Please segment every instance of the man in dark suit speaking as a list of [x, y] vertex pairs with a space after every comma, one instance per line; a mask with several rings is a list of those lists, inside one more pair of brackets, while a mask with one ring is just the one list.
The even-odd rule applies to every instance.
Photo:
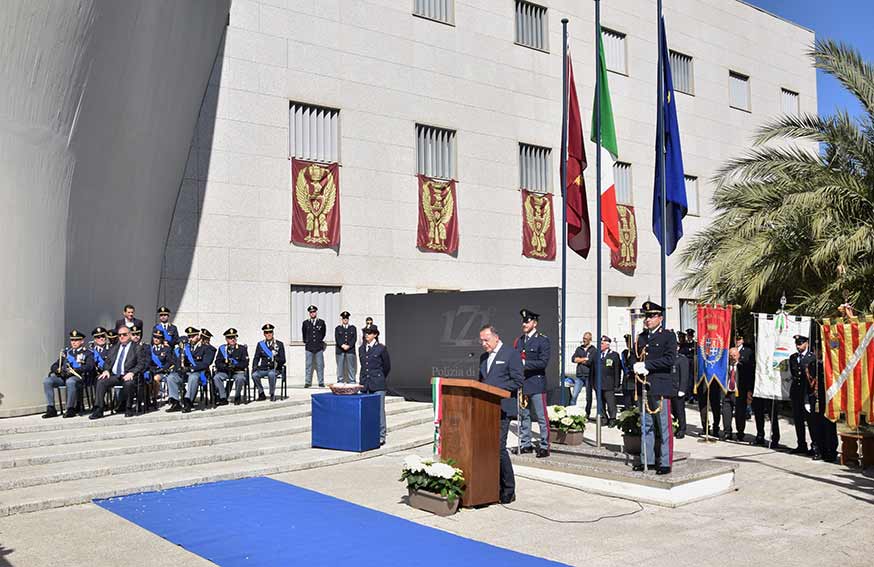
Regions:
[[510, 346], [502, 343], [496, 329], [490, 325], [484, 325], [479, 334], [481, 346], [485, 352], [481, 355], [479, 381], [511, 392], [511, 397], [501, 400], [500, 459], [500, 503], [505, 504], [515, 501], [515, 478], [509, 454], [506, 447], [510, 420], [518, 415], [517, 392], [523, 381], [523, 368], [520, 354]]

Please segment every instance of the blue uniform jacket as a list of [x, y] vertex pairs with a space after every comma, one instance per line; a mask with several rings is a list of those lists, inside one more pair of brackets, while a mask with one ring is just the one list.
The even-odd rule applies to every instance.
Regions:
[[[238, 344], [232, 348], [228, 347], [226, 344], [221, 346], [218, 350], [215, 361], [215, 365], [217, 372], [223, 372], [229, 374], [233, 372], [244, 372], [248, 369], [249, 357], [246, 345]], [[221, 355], [223, 349], [228, 358]], [[235, 363], [229, 359], [235, 359]]]
[[537, 331], [534, 336], [521, 335], [514, 343], [514, 349], [519, 353], [526, 353], [522, 356], [524, 377], [523, 386], [523, 394], [528, 395], [540, 394], [546, 392], [546, 380], [545, 371], [549, 361], [551, 349], [548, 337]]
[[490, 369], [487, 373], [487, 362], [489, 354], [484, 352], [480, 358], [480, 366], [479, 381], [511, 392], [511, 398], [501, 399], [501, 409], [508, 416], [513, 417], [517, 415], [517, 390], [523, 383], [523, 371], [520, 353], [507, 345], [503, 344], [497, 353]]
[[675, 332], [660, 328], [654, 332], [644, 331], [639, 335], [637, 348], [640, 353], [646, 348], [645, 355], [643, 361], [649, 373], [647, 379], [650, 385], [649, 393], [654, 396], [673, 397], [677, 395], [674, 385], [674, 377], [677, 372], [676, 366], [677, 356], [677, 338]]
[[[73, 350], [70, 346], [64, 349], [60, 367], [56, 358], [51, 366], [50, 372], [59, 376], [66, 377], [74, 375], [68, 370], [71, 368], [84, 379], [93, 373], [95, 369], [95, 360], [91, 351], [84, 346]], [[75, 364], [71, 364], [68, 355], [75, 361]]]
[[391, 367], [389, 355], [385, 346], [375, 342], [368, 353], [365, 343], [359, 347], [360, 374], [359, 382], [365, 389], [369, 393], [386, 390], [386, 380], [390, 372]]
[[[270, 358], [264, 351], [260, 343], [254, 345], [254, 355], [252, 358], [252, 371], [263, 370], [271, 370], [273, 369], [282, 370], [286, 363], [286, 357], [283, 343], [278, 340], [274, 340], [273, 347], [273, 362]], [[272, 365], [275, 361], [275, 367]]]
[[216, 355], [216, 348], [211, 345], [200, 343], [198, 343], [196, 347], [192, 349], [192, 355], [195, 360], [195, 366], [188, 371], [193, 372], [198, 372], [205, 371], [208, 375], [210, 372], [210, 367], [213, 363]]
[[[172, 348], [163, 345], [156, 347], [153, 345], [146, 350], [146, 360], [151, 377], [157, 374], [166, 374], [173, 371], [177, 362]], [[162, 368], [159, 368], [153, 359], [152, 353], [161, 361]]]
[[[355, 326], [350, 324], [344, 329], [343, 325], [338, 325], [335, 329], [335, 350], [336, 354], [340, 354], [347, 353], [354, 354], [357, 340], [357, 330]], [[341, 347], [344, 343], [352, 347], [348, 350], [344, 351]]]
[[[179, 339], [179, 333], [177, 328], [175, 325], [168, 323], [165, 328], [163, 324], [158, 323], [153, 326], [153, 332], [157, 330], [161, 332], [164, 336], [164, 340], [168, 341], [170, 347], [175, 347]], [[169, 337], [169, 340], [166, 338]]]

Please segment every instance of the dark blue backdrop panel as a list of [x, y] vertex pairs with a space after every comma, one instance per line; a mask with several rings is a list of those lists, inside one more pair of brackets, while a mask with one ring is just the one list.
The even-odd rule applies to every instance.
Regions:
[[[431, 566], [444, 561], [456, 567], [498, 565], [505, 567], [547, 567], [561, 564], [461, 537], [329, 496], [268, 478], [260, 477], [220, 482], [96, 501], [98, 505], [222, 567], [353, 565], [386, 567], [396, 565], [407, 567]], [[398, 482], [399, 493], [403, 490]]]
[[311, 431], [313, 447], [362, 452], [379, 447], [380, 394], [336, 395], [332, 393], [324, 393], [312, 395]]

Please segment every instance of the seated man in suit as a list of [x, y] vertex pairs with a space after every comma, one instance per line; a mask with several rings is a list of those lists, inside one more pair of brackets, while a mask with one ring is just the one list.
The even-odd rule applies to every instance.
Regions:
[[506, 504], [515, 501], [515, 480], [511, 460], [506, 447], [510, 420], [518, 415], [517, 396], [524, 379], [522, 362], [520, 353], [508, 345], [503, 344], [496, 329], [490, 325], [484, 325], [479, 334], [481, 346], [485, 352], [480, 357], [479, 381], [511, 392], [511, 397], [501, 400], [500, 459], [500, 502]]
[[119, 407], [125, 407], [125, 417], [133, 417], [133, 394], [136, 384], [136, 377], [145, 370], [145, 362], [142, 349], [130, 340], [131, 332], [125, 324], [118, 327], [119, 342], [111, 348], [106, 358], [106, 369], [98, 377], [96, 392], [95, 407], [89, 419], [98, 419], [103, 417], [105, 394], [111, 392], [114, 386], [123, 386], [119, 400]]

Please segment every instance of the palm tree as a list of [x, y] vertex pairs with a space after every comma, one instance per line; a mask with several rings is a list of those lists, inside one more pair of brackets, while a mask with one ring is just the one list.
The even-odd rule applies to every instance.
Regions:
[[817, 41], [810, 55], [815, 67], [833, 75], [860, 101], [865, 113], [855, 120], [844, 111], [825, 118], [814, 115], [784, 116], [760, 128], [755, 137], [753, 149], [745, 156], [728, 162], [715, 175], [716, 188], [713, 198], [717, 214], [713, 223], [693, 238], [680, 257], [685, 274], [676, 287], [697, 293], [703, 301], [741, 304], [745, 309], [772, 308], [783, 292], [796, 310], [817, 317], [833, 315], [836, 307], [847, 300], [863, 311], [874, 311], [874, 67], [849, 46], [831, 41]]

